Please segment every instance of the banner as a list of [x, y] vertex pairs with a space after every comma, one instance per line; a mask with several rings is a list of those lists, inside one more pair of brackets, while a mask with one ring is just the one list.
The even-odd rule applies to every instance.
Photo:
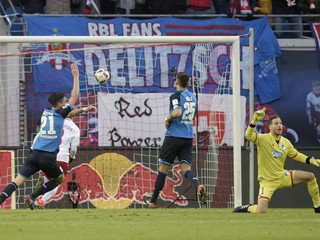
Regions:
[[[70, 62], [78, 64], [80, 69], [80, 86], [82, 93], [99, 88], [92, 75], [97, 68], [107, 68], [111, 74], [111, 79], [106, 86], [100, 87], [103, 92], [115, 92], [115, 89], [123, 88], [123, 92], [140, 93], [147, 92], [173, 92], [175, 88], [171, 71], [172, 67], [178, 67], [178, 71], [184, 71], [192, 76], [192, 57], [193, 49], [188, 45], [155, 46], [148, 48], [126, 48], [120, 47], [108, 50], [99, 48], [93, 44], [68, 44], [58, 43], [54, 44], [32, 44], [32, 56], [34, 84], [34, 92], [39, 93], [58, 91], [70, 92], [72, 86], [72, 77], [69, 66]], [[54, 36], [58, 35], [71, 36], [192, 36], [197, 35], [210, 36], [217, 35], [222, 36], [241, 35], [241, 94], [245, 96], [249, 95], [249, 29], [254, 28], [255, 43], [254, 62], [257, 67], [256, 82], [256, 92], [264, 103], [273, 101], [281, 97], [280, 88], [275, 61], [276, 57], [280, 56], [280, 48], [271, 28], [267, 17], [251, 21], [243, 21], [230, 18], [218, 18], [201, 20], [189, 19], [161, 18], [139, 20], [135, 19], [118, 18], [107, 20], [99, 20], [75, 16], [65, 17], [51, 17], [30, 15], [24, 16], [30, 36]], [[217, 69], [221, 64], [230, 50], [218, 51], [214, 49], [210, 53], [213, 68], [209, 68], [200, 78], [204, 93], [211, 93], [215, 91], [224, 73], [221, 69]], [[126, 55], [127, 62], [117, 60], [117, 56]], [[125, 72], [127, 77], [121, 76]]]
[[313, 36], [315, 40], [317, 50], [318, 62], [320, 67], [320, 22], [311, 22], [310, 24], [313, 35]]
[[112, 94], [98, 93], [98, 106], [104, 106], [98, 108], [98, 112], [99, 118], [98, 122], [99, 128], [99, 146], [140, 146], [159, 147], [162, 143], [165, 130], [164, 119], [168, 111], [169, 101], [169, 94], [160, 93], [154, 94], [133, 94], [129, 93], [125, 94], [117, 93]]
[[[1, 189], [3, 189], [14, 179], [16, 172], [15, 174], [14, 167], [14, 160], [15, 158], [14, 151], [10, 150], [0, 150], [0, 177], [1, 175], [0, 181], [0, 185]], [[0, 208], [1, 209], [8, 209], [15, 208], [15, 206], [13, 203], [11, 195], [8, 200], [3, 203]]]
[[[141, 94], [136, 94], [126, 93], [128, 94], [117, 93], [109, 94], [100, 92], [98, 95], [98, 105], [103, 107], [98, 107], [99, 146], [137, 146], [158, 147], [162, 145], [166, 129], [165, 130], [164, 119], [169, 110], [169, 100], [170, 94], [164, 93], [149, 94], [145, 93]], [[199, 120], [198, 135], [207, 132], [214, 144], [233, 146], [233, 132], [232, 95], [206, 94], [199, 94], [199, 105], [198, 116]], [[241, 97], [241, 107], [240, 112], [241, 126], [245, 126], [245, 117], [246, 113], [245, 104], [245, 97]], [[243, 146], [244, 134], [244, 127], [241, 131], [241, 143]]]

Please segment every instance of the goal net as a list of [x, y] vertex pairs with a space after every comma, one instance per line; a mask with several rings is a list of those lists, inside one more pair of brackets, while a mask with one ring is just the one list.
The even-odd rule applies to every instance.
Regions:
[[[165, 135], [164, 118], [169, 110], [169, 97], [175, 90], [175, 77], [178, 72], [186, 72], [190, 77], [189, 90], [196, 94], [198, 101], [198, 112], [194, 122], [193, 163], [192, 168], [207, 189], [209, 200], [205, 207], [232, 207], [241, 203], [241, 147], [243, 143], [245, 111], [245, 98], [240, 96], [240, 45], [238, 36], [187, 37], [24, 37], [22, 42], [17, 37], [2, 37], [0, 49], [1, 74], [0, 78], [0, 104], [4, 112], [0, 116], [1, 175], [0, 180], [1, 190], [15, 177], [28, 154], [32, 142], [39, 126], [39, 119], [44, 108], [49, 107], [47, 99], [52, 92], [64, 92], [69, 98], [73, 81], [69, 63], [78, 64], [80, 72], [80, 97], [75, 109], [93, 105], [98, 109], [72, 118], [82, 131], [76, 160], [71, 163], [64, 183], [59, 186], [57, 193], [46, 204], [46, 208], [73, 208], [70, 199], [76, 197], [78, 208], [144, 208], [144, 196], [152, 193], [157, 174], [159, 152]], [[167, 177], [165, 186], [159, 197], [158, 204], [162, 207], [199, 207], [195, 190], [182, 175], [179, 165], [174, 165]], [[37, 173], [26, 181], [0, 208], [24, 208], [23, 196], [33, 191], [39, 175]], [[98, 69], [108, 69], [111, 77], [107, 83], [99, 85], [94, 78], [94, 72]]]

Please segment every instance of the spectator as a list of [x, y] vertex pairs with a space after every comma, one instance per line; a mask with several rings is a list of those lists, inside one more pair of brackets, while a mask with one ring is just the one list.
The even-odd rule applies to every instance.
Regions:
[[223, 13], [222, 8], [222, 0], [212, 0], [213, 4], [216, 14], [221, 14]]
[[100, 6], [100, 1], [98, 0], [71, 0], [71, 13], [74, 14], [99, 14], [101, 13]]
[[212, 4], [212, 1], [210, 0], [188, 0], [187, 3], [188, 8], [187, 9], [186, 13], [189, 14], [214, 14], [215, 12], [215, 10]]
[[45, 12], [47, 14], [71, 14], [71, 0], [49, 0], [51, 1], [46, 1]]
[[40, 14], [44, 14], [44, 8], [46, 4], [46, 0], [22, 0], [21, 3], [21, 5], [23, 8], [24, 13], [31, 14], [39, 13]]
[[238, 14], [245, 15], [250, 19], [252, 18], [254, 11], [255, 6], [256, 8], [256, 0], [223, 0], [222, 3], [222, 10], [225, 15], [226, 13], [228, 17], [233, 17], [233, 15]]
[[174, 13], [177, 14], [186, 14], [187, 4], [187, 0], [174, 0]]
[[[267, 14], [272, 14], [272, 4], [271, 0], [259, 0], [257, 1], [257, 5], [254, 9], [254, 13], [260, 14], [264, 14], [269, 15]], [[269, 17], [269, 21], [272, 25], [273, 19]]]
[[[302, 26], [301, 19], [297, 16], [298, 17], [293, 17], [287, 16], [289, 17], [281, 16], [278, 16], [274, 17], [274, 25], [275, 33], [278, 38], [299, 38], [301, 35], [302, 30]], [[273, 14], [276, 15], [288, 15], [299, 14], [299, 11], [296, 4], [296, 0], [272, 0], [272, 4]]]
[[146, 10], [147, 14], [173, 14], [175, 11], [175, 1], [169, 0], [156, 0], [158, 1], [152, 0], [146, 0]]
[[113, 1], [115, 4], [115, 12], [118, 14], [126, 14], [124, 15], [131, 14], [140, 14], [144, 13], [144, 8], [145, 0], [110, 0]]
[[82, 4], [82, 0], [72, 0], [71, 3], [71, 13], [74, 14], [83, 14], [82, 7], [83, 7]]
[[263, 14], [272, 14], [272, 4], [271, 0], [259, 0], [257, 1], [257, 5], [254, 9], [255, 14], [256, 13]]
[[299, 11], [304, 14], [319, 14], [320, 12], [320, 0], [297, 0], [297, 6]]
[[104, 0], [100, 1], [101, 14], [115, 14], [115, 3], [111, 0]]
[[[301, 14], [315, 14], [319, 15], [320, 13], [320, 0], [297, 0], [297, 5], [298, 9]], [[305, 15], [302, 19], [303, 25], [304, 36], [312, 37], [312, 35], [310, 27], [309, 22], [318, 22], [320, 21], [320, 17], [305, 17]]]
[[7, 10], [8, 8], [12, 8], [12, 6], [13, 5], [15, 8], [20, 7], [21, 7], [21, 2], [24, 0], [11, 0], [11, 3], [13, 4], [11, 5], [9, 1], [10, 0], [2, 0], [0, 1], [2, 6], [4, 10]]

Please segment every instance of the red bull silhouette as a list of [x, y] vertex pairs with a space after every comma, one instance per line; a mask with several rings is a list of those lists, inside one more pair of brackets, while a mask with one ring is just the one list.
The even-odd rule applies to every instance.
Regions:
[[92, 200], [97, 199], [102, 199], [106, 200], [110, 197], [105, 190], [103, 180], [99, 173], [92, 167], [88, 164], [82, 164], [78, 166], [71, 169], [67, 175], [65, 180], [63, 184], [61, 184], [55, 196], [52, 197], [49, 202], [52, 201], [56, 201], [62, 199], [64, 195], [68, 195], [67, 182], [73, 181], [71, 173], [75, 173], [76, 177], [75, 181], [79, 184], [79, 192], [80, 196], [79, 200], [79, 204]]
[[[119, 185], [117, 193], [114, 196], [114, 198], [119, 200], [124, 199], [130, 199], [139, 203], [144, 204], [144, 196], [151, 194], [157, 177], [157, 172], [147, 167], [140, 163], [136, 163], [122, 175], [119, 181]], [[160, 195], [160, 198], [164, 201], [168, 201], [172, 202], [176, 201], [177, 205], [182, 206], [188, 206], [188, 201], [184, 195], [179, 196], [180, 195], [175, 189], [183, 183], [183, 177], [181, 173], [181, 169], [179, 165], [175, 165], [172, 170], [174, 178], [170, 178], [168, 177], [163, 190]], [[180, 198], [177, 200], [178, 197]]]

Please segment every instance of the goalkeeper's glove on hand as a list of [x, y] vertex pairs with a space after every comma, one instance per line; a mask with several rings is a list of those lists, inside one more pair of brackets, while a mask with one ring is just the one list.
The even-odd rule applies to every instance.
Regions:
[[317, 167], [320, 167], [320, 159], [311, 158], [310, 160], [310, 164], [311, 164]]
[[257, 123], [263, 119], [265, 115], [266, 109], [266, 107], [265, 107], [261, 110], [255, 111], [254, 114], [253, 118], [251, 122], [252, 124], [256, 125], [256, 123]]

